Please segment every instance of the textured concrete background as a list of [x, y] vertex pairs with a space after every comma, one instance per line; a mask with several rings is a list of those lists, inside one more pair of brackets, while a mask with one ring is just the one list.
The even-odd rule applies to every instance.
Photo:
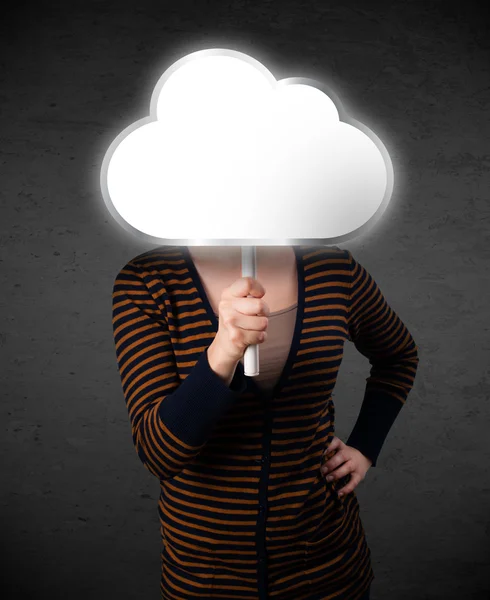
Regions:
[[[0, 536], [9, 598], [157, 599], [159, 595], [160, 545], [157, 510], [158, 482], [145, 470], [135, 453], [115, 359], [111, 320], [111, 292], [115, 274], [126, 261], [149, 248], [128, 237], [107, 214], [99, 188], [99, 168], [108, 145], [125, 126], [147, 115], [151, 90], [165, 68], [186, 53], [210, 46], [231, 46], [262, 59], [277, 77], [310, 76], [330, 82], [356, 118], [373, 127], [389, 149], [395, 168], [395, 190], [391, 206], [374, 232], [346, 245], [375, 278], [394, 310], [403, 318], [420, 348], [420, 363], [415, 385], [385, 444], [378, 463], [357, 490], [374, 564], [373, 600], [479, 600], [490, 597], [489, 567], [490, 559], [489, 404], [490, 108], [488, 23], [476, 2], [306, 2], [129, 2], [87, 1], [19, 3], [2, 17], [0, 92], [1, 301], [2, 479]], [[345, 440], [356, 419], [370, 365], [349, 343], [335, 393], [338, 435]]]

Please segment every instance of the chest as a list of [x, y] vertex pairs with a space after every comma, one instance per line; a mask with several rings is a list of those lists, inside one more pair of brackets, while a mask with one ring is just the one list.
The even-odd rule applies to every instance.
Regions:
[[[298, 302], [298, 288], [296, 263], [285, 266], [283, 265], [273, 269], [263, 269], [257, 268], [257, 275], [256, 279], [262, 284], [266, 291], [264, 299], [268, 305], [271, 312], [276, 312], [282, 310], [291, 306]], [[237, 279], [242, 277], [241, 271], [209, 271], [204, 267], [196, 264], [196, 268], [214, 313], [218, 314], [219, 304], [223, 290], [230, 285]]]

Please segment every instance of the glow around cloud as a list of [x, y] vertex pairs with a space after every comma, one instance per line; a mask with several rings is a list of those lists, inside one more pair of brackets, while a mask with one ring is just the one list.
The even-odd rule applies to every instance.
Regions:
[[367, 127], [341, 121], [336, 104], [323, 90], [295, 79], [277, 80], [260, 62], [243, 53], [224, 49], [213, 49], [193, 53], [174, 63], [160, 78], [153, 93], [149, 117], [135, 123], [119, 134], [106, 153], [101, 170], [101, 186], [106, 204], [116, 219], [159, 243], [193, 245], [234, 243], [261, 245], [265, 243], [333, 243], [354, 237], [378, 220], [390, 199], [393, 183], [392, 163], [382, 143]]

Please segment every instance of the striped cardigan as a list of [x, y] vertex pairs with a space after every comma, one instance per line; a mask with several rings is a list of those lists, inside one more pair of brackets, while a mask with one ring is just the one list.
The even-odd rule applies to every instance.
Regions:
[[239, 362], [229, 387], [210, 368], [206, 351], [219, 329], [217, 321], [187, 247], [162, 246], [131, 259], [118, 273], [113, 285], [112, 316], [116, 356], [135, 449], [145, 468], [160, 481], [158, 508], [162, 543], [160, 589], [162, 599], [183, 600], [212, 598], [254, 600], [357, 600], [375, 579], [355, 491], [339, 499], [337, 492], [346, 479], [329, 483], [320, 472], [323, 452], [335, 433], [335, 409], [332, 396], [346, 341], [350, 339], [371, 364], [359, 417], [346, 443], [358, 449], [376, 463], [384, 440], [412, 388], [418, 363], [418, 348], [405, 325], [387, 303], [375, 281], [349, 251], [335, 247], [294, 246], [298, 280], [298, 308], [291, 347], [280, 378], [271, 393], [263, 393]]

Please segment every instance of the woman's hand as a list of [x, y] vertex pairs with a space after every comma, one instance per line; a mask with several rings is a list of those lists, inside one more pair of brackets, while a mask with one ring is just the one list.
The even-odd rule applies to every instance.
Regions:
[[350, 474], [350, 479], [346, 485], [339, 490], [338, 495], [342, 496], [353, 491], [364, 478], [372, 464], [371, 460], [354, 447], [346, 445], [340, 438], [334, 436], [333, 441], [325, 448], [324, 455], [327, 455], [327, 459], [321, 468], [321, 472], [326, 477], [328, 481], [338, 480]]

